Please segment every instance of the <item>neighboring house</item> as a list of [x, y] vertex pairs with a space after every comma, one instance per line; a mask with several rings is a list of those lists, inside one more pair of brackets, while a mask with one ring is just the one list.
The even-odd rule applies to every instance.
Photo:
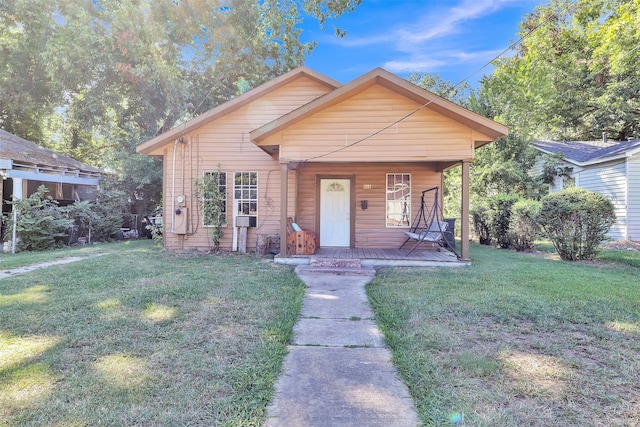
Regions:
[[[560, 167], [568, 171], [571, 180], [575, 186], [587, 189], [603, 195], [609, 199], [614, 205], [617, 218], [608, 235], [611, 239], [640, 241], [640, 138], [627, 141], [608, 141], [606, 137], [599, 141], [575, 142], [577, 141], [563, 142], [539, 141], [533, 142], [533, 146], [540, 151], [547, 154], [559, 154], [563, 156]], [[550, 192], [562, 190], [565, 181], [559, 176], [550, 187]], [[542, 159], [535, 168], [538, 174], [542, 169]]]
[[100, 170], [83, 164], [71, 158], [56, 153], [0, 129], [0, 172], [3, 178], [1, 197], [3, 201], [3, 214], [7, 215], [11, 210], [11, 205], [6, 202], [15, 198], [26, 198], [35, 192], [42, 184], [49, 190], [49, 194], [62, 205], [84, 200], [95, 200], [101, 174]]
[[[371, 248], [398, 248], [406, 238], [405, 233], [420, 205], [421, 191], [434, 186], [442, 186], [444, 170], [462, 164], [462, 259], [468, 259], [469, 164], [474, 159], [474, 150], [507, 135], [506, 127], [463, 108], [378, 67], [345, 85], [305, 67], [299, 67], [138, 146], [138, 152], [164, 158], [164, 246], [171, 249], [205, 249], [211, 246], [207, 222], [198, 200], [194, 200], [194, 181], [221, 170], [220, 188], [224, 195], [227, 220], [221, 248], [237, 249], [238, 242], [237, 217], [249, 221], [247, 249], [255, 249], [258, 234], [286, 236], [287, 218], [294, 217], [299, 225], [316, 233], [320, 247]], [[280, 257], [286, 258], [286, 238], [280, 241]]]

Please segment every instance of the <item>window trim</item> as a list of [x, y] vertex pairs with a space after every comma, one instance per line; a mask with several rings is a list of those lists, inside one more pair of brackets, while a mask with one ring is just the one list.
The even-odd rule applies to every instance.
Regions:
[[[385, 178], [385, 228], [397, 229], [406, 228], [410, 228], [412, 223], [412, 205], [411, 201], [412, 195], [412, 174], [405, 172], [392, 172], [390, 173], [386, 173]], [[406, 175], [408, 178], [408, 194], [404, 194], [398, 199], [389, 200], [389, 180], [390, 176], [394, 176], [394, 187], [398, 181], [396, 177], [401, 176], [401, 181]], [[393, 212], [389, 213], [389, 206], [390, 202], [396, 203], [400, 203], [404, 202], [408, 202], [406, 206], [408, 207], [406, 214], [406, 224], [394, 225], [389, 225], [389, 219], [390, 215], [398, 215], [398, 213]], [[403, 212], [403, 217], [400, 221], [404, 220], [405, 213]]]
[[[251, 171], [237, 171], [233, 173], [233, 218], [235, 224], [235, 218], [240, 215], [247, 215], [251, 218], [255, 218], [255, 224], [251, 227], [258, 227], [259, 211], [259, 187], [260, 183], [259, 178], [259, 173], [256, 169]], [[247, 204], [255, 203], [255, 210], [253, 214], [250, 209], [248, 214], [240, 212], [240, 203], [249, 203]], [[246, 198], [242, 197], [236, 198], [236, 192], [239, 191], [241, 196], [243, 191], [249, 191], [250, 194], [255, 188], [255, 199], [251, 198], [252, 197]], [[242, 177], [240, 185], [236, 184], [236, 178], [239, 174], [241, 176], [244, 174], [249, 174], [249, 184], [242, 183]], [[251, 174], [255, 174], [255, 185], [251, 184]]]

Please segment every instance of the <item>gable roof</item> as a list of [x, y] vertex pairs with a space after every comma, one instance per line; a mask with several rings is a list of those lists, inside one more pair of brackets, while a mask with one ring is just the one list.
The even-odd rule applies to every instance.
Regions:
[[312, 70], [304, 66], [300, 66], [270, 81], [250, 90], [245, 93], [210, 110], [192, 119], [137, 146], [137, 152], [148, 154], [158, 148], [179, 138], [183, 135], [192, 131], [238, 109], [252, 101], [297, 79], [304, 77], [310, 78], [333, 89], [342, 85], [339, 82]]
[[532, 141], [533, 146], [543, 152], [550, 154], [562, 154], [567, 161], [581, 165], [600, 163], [625, 157], [640, 152], [640, 138], [626, 141]]
[[490, 140], [476, 142], [475, 148], [485, 145], [508, 134], [508, 128], [503, 125], [473, 112], [424, 89], [381, 68], [376, 68], [360, 77], [305, 105], [251, 132], [251, 140], [260, 146], [260, 141], [315, 113], [345, 100], [367, 88], [379, 84], [420, 104], [425, 108], [429, 108], [489, 137]]
[[13, 162], [39, 166], [76, 170], [84, 172], [98, 173], [102, 173], [101, 170], [84, 164], [72, 158], [60, 154], [40, 146], [32, 142], [0, 129], [0, 159], [8, 160]]

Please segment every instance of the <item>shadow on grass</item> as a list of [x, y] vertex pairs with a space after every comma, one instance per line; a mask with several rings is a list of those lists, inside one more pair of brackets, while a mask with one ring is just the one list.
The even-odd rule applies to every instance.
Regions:
[[636, 425], [640, 420], [640, 409], [637, 399], [640, 394], [638, 344], [640, 337], [640, 286], [635, 268], [554, 261], [528, 255], [473, 245], [471, 254], [474, 264], [463, 269], [398, 269], [381, 271], [367, 289], [378, 322], [393, 353], [393, 360], [410, 389], [422, 420], [427, 425], [447, 425], [452, 414], [464, 414], [468, 425]]
[[178, 256], [159, 252], [148, 244], [122, 248], [114, 254], [63, 266], [59, 266], [0, 281], [0, 351], [4, 354], [0, 365], [0, 425], [18, 425], [46, 423], [70, 425], [261, 425], [304, 295], [304, 286], [289, 269], [251, 257]]

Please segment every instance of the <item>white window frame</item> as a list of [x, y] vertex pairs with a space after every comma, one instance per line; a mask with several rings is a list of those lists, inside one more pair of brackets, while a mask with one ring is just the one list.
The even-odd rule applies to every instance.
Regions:
[[[234, 172], [233, 179], [233, 193], [234, 203], [233, 201], [234, 211], [233, 213], [234, 219], [239, 215], [247, 215], [251, 217], [255, 217], [255, 226], [258, 227], [259, 209], [258, 211], [259, 199], [259, 173], [256, 171], [243, 171], [239, 172]], [[255, 175], [255, 183], [252, 183], [252, 175]], [[238, 177], [240, 177], [240, 183], [237, 182]]]
[[[385, 183], [385, 224], [386, 228], [410, 228], [412, 220], [411, 211], [411, 184], [412, 178], [410, 173], [387, 173]], [[393, 185], [390, 189], [390, 177], [393, 177]], [[405, 187], [408, 182], [408, 188]]]

